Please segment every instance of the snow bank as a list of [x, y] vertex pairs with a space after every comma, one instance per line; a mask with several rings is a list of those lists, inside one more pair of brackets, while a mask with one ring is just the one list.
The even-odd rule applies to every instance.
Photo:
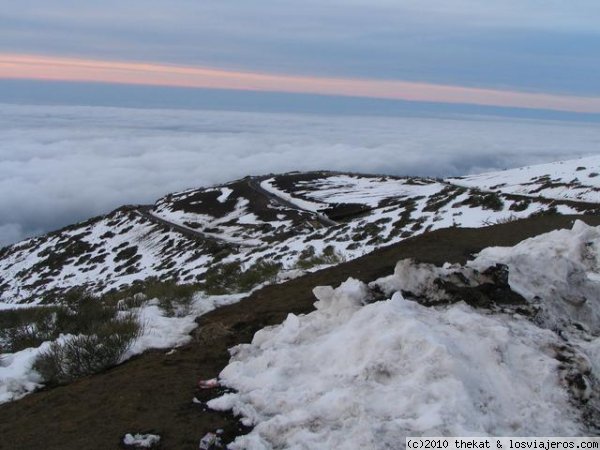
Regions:
[[511, 289], [524, 297], [531, 305], [540, 310], [535, 319], [548, 328], [557, 330], [567, 328], [575, 322], [595, 335], [600, 334], [600, 227], [591, 227], [577, 220], [571, 229], [558, 230], [525, 240], [513, 247], [492, 247], [482, 250], [477, 257], [464, 266], [447, 264], [442, 267], [406, 260], [398, 261], [393, 275], [379, 279], [371, 284], [389, 295], [401, 290], [412, 293], [431, 302], [449, 300], [448, 295], [437, 281], [441, 280], [469, 284], [485, 282], [488, 269], [502, 263], [508, 268], [508, 283]]
[[135, 355], [139, 354], [148, 349], [153, 348], [170, 348], [186, 344], [191, 338], [189, 334], [196, 326], [194, 320], [196, 316], [172, 317], [168, 317], [164, 315], [164, 311], [156, 304], [148, 304], [138, 309], [137, 314], [139, 320], [143, 327], [143, 333], [134, 343], [121, 360], [124, 361]]
[[[27, 348], [14, 353], [10, 353], [0, 354], [0, 404], [11, 401], [17, 400], [43, 386], [43, 380], [39, 373], [33, 370], [33, 365], [38, 355], [48, 350], [53, 341], [47, 341], [37, 347]], [[74, 336], [67, 334], [61, 334], [56, 342], [62, 343]]]
[[[121, 359], [122, 362], [150, 348], [170, 348], [185, 344], [191, 339], [189, 334], [196, 326], [194, 320], [197, 315], [190, 315], [182, 317], [166, 317], [161, 309], [154, 302], [150, 303], [134, 310], [143, 326], [143, 332]], [[35, 348], [28, 348], [15, 353], [0, 354], [0, 403], [16, 400], [43, 386], [43, 379], [32, 367], [38, 355], [48, 350], [53, 341], [48, 341]], [[62, 334], [58, 341], [63, 341], [69, 337]]]
[[[407, 435], [573, 436], [593, 432], [600, 404], [600, 307], [600, 229], [576, 222], [571, 230], [558, 230], [522, 242], [511, 248], [487, 248], [465, 266], [447, 265], [441, 267], [405, 260], [398, 263], [394, 274], [371, 283], [392, 299], [364, 305], [370, 290], [364, 283], [350, 279], [339, 287], [315, 287], [316, 311], [304, 316], [289, 315], [283, 324], [257, 332], [251, 344], [234, 346], [230, 363], [220, 374], [220, 383], [236, 390], [209, 402], [210, 408], [234, 411], [246, 425], [254, 426], [251, 433], [237, 438], [230, 446], [234, 449], [325, 449], [402, 448]], [[469, 286], [488, 282], [508, 289], [501, 295], [512, 295], [511, 289], [533, 305], [529, 318], [515, 313], [506, 304], [501, 308], [475, 309], [460, 301], [451, 305], [439, 279]], [[443, 302], [432, 308], [403, 298], [401, 291], [413, 293], [426, 304]]]
[[47, 342], [36, 348], [28, 348], [18, 352], [10, 354], [4, 354], [0, 355], [0, 404], [21, 398], [29, 393], [42, 386], [42, 380], [40, 375], [32, 369], [33, 364], [38, 354], [48, 349], [50, 342]]
[[525, 240], [513, 247], [495, 247], [484, 249], [469, 265], [480, 270], [496, 263], [506, 264], [509, 268], [509, 283], [512, 289], [539, 305], [542, 310], [540, 318], [546, 326], [553, 328], [562, 328], [566, 321], [575, 321], [585, 325], [596, 335], [600, 332], [600, 227], [591, 227], [580, 221], [576, 221], [572, 229], [558, 230]]
[[386, 294], [391, 295], [402, 290], [409, 292], [421, 297], [425, 297], [432, 301], [438, 301], [445, 300], [445, 294], [439, 287], [435, 280], [441, 277], [445, 277], [452, 273], [452, 269], [456, 269], [458, 267], [446, 265], [440, 268], [432, 264], [419, 263], [409, 259], [405, 259], [398, 262], [395, 267], [393, 275], [381, 278], [371, 283], [371, 286], [376, 286]]
[[242, 298], [245, 294], [234, 294], [232, 295], [210, 296], [196, 295], [188, 311], [181, 311], [173, 317], [168, 317], [158, 305], [158, 300], [152, 300], [140, 308], [136, 308], [132, 311], [137, 314], [139, 320], [143, 327], [143, 333], [135, 342], [122, 359], [124, 361], [149, 349], [171, 348], [187, 344], [191, 339], [190, 333], [197, 325], [194, 319], [218, 307], [237, 302]]
[[577, 435], [580, 431], [578, 412], [569, 404], [569, 395], [560, 383], [557, 360], [552, 358], [549, 348], [560, 343], [556, 335], [525, 320], [502, 315], [485, 315], [461, 303], [440, 309], [428, 308], [404, 299], [398, 292], [389, 300], [361, 306], [367, 287], [356, 280], [349, 280], [338, 288], [322, 287], [315, 289], [317, 311], [304, 316], [289, 315], [284, 324], [259, 331], [251, 343], [232, 348], [232, 361], [220, 374], [221, 382], [237, 390], [209, 402], [210, 407], [219, 410], [232, 410], [243, 417], [246, 424], [256, 426], [249, 435], [238, 437], [232, 445], [234, 449], [308, 448], [315, 449], [338, 448], [351, 449], [403, 447], [406, 435]]

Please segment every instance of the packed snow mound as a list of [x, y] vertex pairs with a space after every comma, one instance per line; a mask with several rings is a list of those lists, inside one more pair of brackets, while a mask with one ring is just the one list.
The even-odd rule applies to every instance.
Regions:
[[568, 393], [561, 384], [557, 360], [553, 358], [551, 349], [560, 343], [556, 335], [525, 320], [502, 315], [485, 315], [462, 303], [439, 309], [429, 308], [405, 299], [398, 292], [389, 300], [361, 306], [356, 302], [364, 293], [365, 286], [351, 279], [337, 289], [318, 289], [319, 303], [329, 305], [305, 316], [290, 315], [282, 325], [259, 331], [251, 344], [236, 346], [232, 351], [232, 362], [220, 373], [221, 382], [237, 391], [208, 402], [211, 409], [232, 410], [247, 424], [256, 426], [251, 433], [237, 438], [231, 449], [313, 448], [382, 449], [403, 447], [405, 437], [411, 435], [574, 435], [582, 432], [578, 411], [570, 404]]
[[7, 354], [0, 354], [0, 404], [19, 399], [33, 391], [43, 386], [43, 379], [33, 368], [34, 361], [39, 354], [50, 349], [51, 342], [45, 342], [37, 348], [28, 348], [15, 353]]
[[[571, 230], [559, 230], [524, 241], [511, 248], [488, 248], [464, 266], [447, 264], [441, 267], [405, 260], [398, 263], [394, 274], [369, 284], [350, 279], [337, 288], [326, 286], [314, 288], [316, 312], [301, 316], [290, 314], [283, 324], [258, 331], [251, 343], [233, 347], [231, 363], [220, 373], [220, 383], [235, 390], [209, 402], [210, 408], [232, 411], [254, 430], [231, 443], [232, 449], [326, 449], [403, 448], [405, 436], [473, 435], [570, 436], [596, 433], [600, 406], [600, 341], [598, 328], [600, 230], [577, 221]], [[476, 309], [457, 298], [463, 292], [484, 286], [493, 298], [490, 303]], [[387, 300], [370, 303], [377, 293], [387, 295]]]
[[316, 309], [320, 311], [325, 315], [331, 315], [339, 318], [345, 313], [351, 313], [361, 306], [368, 294], [368, 289], [366, 285], [358, 280], [350, 278], [336, 289], [330, 286], [318, 286], [313, 289], [313, 294], [318, 300], [314, 305]]
[[571, 230], [558, 230], [525, 240], [513, 247], [492, 247], [483, 250], [469, 266], [478, 269], [484, 269], [492, 264], [501, 263], [509, 267], [509, 285], [517, 292], [538, 305], [542, 309], [539, 318], [550, 328], [562, 328], [566, 322], [577, 322], [586, 326], [597, 336], [600, 332], [600, 227], [591, 227], [580, 221], [576, 221]]
[[418, 263], [410, 259], [398, 261], [393, 275], [371, 282], [369, 286], [389, 296], [398, 291], [426, 306], [430, 306], [438, 304], [448, 304], [463, 301], [472, 306], [498, 310], [506, 307], [511, 310], [529, 314], [533, 314], [537, 310], [523, 296], [513, 290], [508, 282], [508, 267], [503, 264], [495, 264], [481, 270], [466, 266], [445, 264], [442, 268], [431, 264]]
[[553, 329], [563, 329], [574, 323], [589, 330], [595, 335], [600, 334], [600, 227], [591, 227], [580, 221], [576, 221], [571, 229], [558, 230], [525, 240], [513, 247], [490, 247], [480, 252], [474, 260], [470, 261], [464, 266], [447, 264], [442, 267], [402, 259], [397, 263], [393, 275], [377, 280], [370, 284], [388, 295], [400, 290], [425, 304], [456, 301], [456, 292], [449, 293], [446, 287], [450, 283], [454, 286], [474, 286], [492, 282], [496, 291], [505, 284], [512, 292], [501, 292], [506, 301], [521, 297], [537, 310], [536, 319], [546, 327]]

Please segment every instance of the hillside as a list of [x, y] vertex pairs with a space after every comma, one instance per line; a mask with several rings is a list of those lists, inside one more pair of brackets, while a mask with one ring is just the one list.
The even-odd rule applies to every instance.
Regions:
[[540, 197], [549, 199], [578, 201], [598, 204], [600, 200], [600, 162], [597, 156], [574, 160], [557, 162], [502, 171], [449, 179], [448, 182], [465, 187], [471, 187], [508, 194], [515, 194], [530, 197]]
[[[514, 245], [526, 238], [560, 228], [570, 228], [575, 217], [545, 216], [516, 222], [477, 229], [444, 229], [380, 249], [361, 258], [318, 271], [284, 283], [263, 288], [238, 303], [220, 308], [198, 319], [199, 326], [193, 333], [193, 341], [174, 352], [152, 351], [104, 373], [83, 379], [66, 387], [44, 390], [19, 401], [0, 405], [0, 431], [4, 440], [23, 450], [36, 449], [43, 443], [44, 448], [65, 450], [85, 448], [94, 449], [118, 448], [123, 434], [133, 432], [156, 433], [162, 436], [161, 448], [196, 448], [200, 439], [208, 432], [224, 429], [223, 440], [227, 442], [249, 430], [240, 428], [237, 420], [231, 414], [207, 410], [204, 405], [193, 400], [204, 402], [223, 392], [197, 390], [197, 378], [210, 378], [218, 375], [230, 359], [229, 349], [237, 344], [250, 342], [255, 332], [267, 326], [279, 324], [291, 313], [301, 315], [313, 311], [315, 299], [312, 292], [315, 286], [337, 285], [350, 277], [367, 282], [392, 274], [397, 261], [406, 258], [440, 266], [447, 262], [464, 264], [469, 256], [487, 247]], [[600, 218], [595, 216], [584, 219], [590, 224], [600, 226]]]
[[[484, 191], [502, 175], [493, 174], [484, 179], [476, 178], [442, 180], [318, 172], [246, 178], [215, 187], [190, 190], [165, 196], [152, 205], [134, 205], [124, 206], [112, 212], [43, 236], [32, 238], [0, 250], [0, 302], [9, 304], [22, 303], [32, 304], [54, 302], [70, 289], [83, 287], [94, 293], [106, 292], [149, 279], [168, 280], [192, 284], [203, 282], [209, 274], [225, 270], [232, 264], [240, 264], [240, 271], [255, 270], [258, 264], [270, 264], [282, 273], [356, 258], [377, 248], [424, 232], [447, 227], [477, 227], [547, 213], [573, 214], [597, 212], [598, 205], [589, 186], [584, 197], [575, 187], [572, 195], [564, 195], [565, 199], [523, 196], [516, 187], [491, 193]], [[538, 173], [534, 170], [528, 182], [535, 182]]]
[[[600, 157], [444, 180], [331, 172], [297, 172], [248, 177], [217, 186], [168, 194], [151, 205], [126, 205], [108, 214], [0, 249], [0, 432], [19, 449], [40, 448], [135, 448], [126, 433], [143, 433], [161, 441], [152, 448], [196, 448], [203, 435], [221, 430], [220, 439], [234, 449], [315, 448], [391, 448], [407, 435], [597, 435], [600, 431], [600, 304], [600, 187], [594, 174]], [[585, 171], [586, 183], [572, 180]], [[206, 389], [196, 383], [214, 378]]]

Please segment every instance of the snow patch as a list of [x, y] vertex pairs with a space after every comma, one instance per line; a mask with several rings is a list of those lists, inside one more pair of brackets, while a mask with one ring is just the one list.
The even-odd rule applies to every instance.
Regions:
[[37, 355], [49, 348], [51, 342], [47, 342], [36, 348], [28, 348], [15, 353], [0, 355], [0, 404], [10, 401], [16, 400], [23, 397], [29, 393], [42, 386], [42, 381], [41, 377], [32, 367]]
[[600, 159], [597, 155], [583, 158], [524, 167], [513, 169], [447, 179], [450, 183], [466, 187], [472, 187], [492, 191], [536, 197], [540, 195], [544, 197], [562, 200], [566, 199], [594, 203], [600, 203], [600, 178], [598, 174], [600, 170]]
[[149, 349], [157, 349], [178, 347], [187, 343], [191, 340], [190, 334], [197, 326], [195, 319], [200, 316], [218, 307], [234, 303], [240, 300], [245, 294], [235, 295], [207, 296], [196, 295], [188, 311], [180, 311], [172, 317], [166, 316], [164, 312], [159, 306], [158, 300], [153, 299], [141, 307], [132, 310], [137, 316], [143, 328], [143, 333], [126, 353], [122, 359], [124, 361]]
[[129, 433], [124, 436], [123, 440], [123, 444], [130, 446], [134, 446], [138, 448], [150, 448], [158, 444], [161, 439], [159, 435], [149, 434], [131, 434]]
[[233, 191], [232, 189], [226, 187], [222, 187], [221, 190], [221, 195], [216, 199], [221, 203], [225, 203], [227, 200], [229, 196]]

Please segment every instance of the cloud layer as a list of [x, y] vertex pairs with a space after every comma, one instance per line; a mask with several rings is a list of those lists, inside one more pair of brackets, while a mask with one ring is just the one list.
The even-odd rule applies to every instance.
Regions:
[[599, 153], [600, 131], [594, 124], [472, 118], [416, 118], [346, 117], [201, 111], [153, 110], [89, 107], [0, 105], [0, 245], [106, 212], [122, 204], [151, 202], [169, 192], [223, 182], [248, 175], [295, 170], [326, 169], [395, 174], [446, 176], [513, 167]]

